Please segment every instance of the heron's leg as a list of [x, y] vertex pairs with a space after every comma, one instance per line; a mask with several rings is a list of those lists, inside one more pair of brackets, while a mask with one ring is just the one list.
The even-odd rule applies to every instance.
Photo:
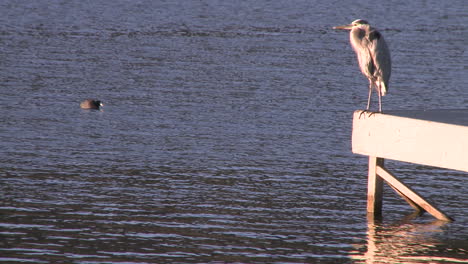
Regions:
[[373, 82], [369, 81], [369, 90], [368, 97], [367, 110], [369, 110], [370, 106], [371, 99], [372, 89], [372, 83]]
[[382, 113], [382, 101], [381, 96], [382, 98], [380, 86], [379, 84], [378, 90], [378, 94], [379, 108], [379, 112]]
[[368, 109], [370, 109], [370, 105], [372, 90], [372, 83], [370, 79], [369, 82], [369, 86], [368, 101], [366, 110], [364, 110], [360, 113], [359, 118], [361, 118], [362, 114], [369, 112], [371, 112], [372, 113], [369, 116], [373, 115], [372, 114], [373, 113]]

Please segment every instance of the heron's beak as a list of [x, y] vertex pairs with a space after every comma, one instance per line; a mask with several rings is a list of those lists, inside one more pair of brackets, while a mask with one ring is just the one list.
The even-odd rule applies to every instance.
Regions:
[[338, 26], [333, 27], [333, 29], [338, 29], [349, 30], [353, 28], [353, 26], [351, 23], [350, 25], [346, 25]]

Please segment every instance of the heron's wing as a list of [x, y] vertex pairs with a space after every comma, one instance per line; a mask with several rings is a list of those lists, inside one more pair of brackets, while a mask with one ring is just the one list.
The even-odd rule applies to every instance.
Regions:
[[368, 35], [368, 37], [370, 44], [369, 48], [370, 56], [372, 57], [373, 63], [375, 67], [374, 76], [378, 81], [383, 82], [385, 86], [385, 90], [388, 91], [388, 85], [391, 73], [391, 62], [390, 53], [387, 45], [382, 35], [376, 30], [371, 30]]
[[352, 46], [357, 56], [361, 72], [370, 80], [373, 79], [374, 71], [375, 69], [373, 59], [370, 50], [371, 43], [364, 29], [356, 28], [351, 31], [350, 38]]

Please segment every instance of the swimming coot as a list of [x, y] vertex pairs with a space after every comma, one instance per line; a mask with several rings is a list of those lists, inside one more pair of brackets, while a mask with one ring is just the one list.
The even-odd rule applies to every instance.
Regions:
[[83, 109], [97, 109], [97, 110], [104, 105], [101, 101], [97, 100], [88, 99], [80, 103], [80, 107]]

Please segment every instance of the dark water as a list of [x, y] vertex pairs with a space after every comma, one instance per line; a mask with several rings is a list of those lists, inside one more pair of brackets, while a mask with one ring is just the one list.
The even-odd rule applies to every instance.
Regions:
[[[431, 263], [468, 261], [467, 173], [388, 161], [387, 166], [407, 183], [435, 203], [456, 221], [452, 223], [439, 222], [429, 215], [410, 219], [411, 208], [389, 190], [385, 190], [384, 221], [374, 223], [366, 219], [366, 158], [351, 153], [351, 120], [353, 111], [366, 106], [367, 82], [359, 72], [346, 33], [333, 31], [332, 26], [348, 23], [357, 18], [365, 18], [382, 30], [393, 54], [393, 70], [389, 95], [384, 98], [384, 109], [462, 109], [468, 107], [467, 73], [468, 7], [465, 1], [393, 1], [348, 3], [324, 1], [19, 1], [2, 0], [0, 4], [0, 154], [0, 261], [7, 263], [127, 263], [285, 262], [294, 263], [400, 262]], [[106, 104], [102, 112], [79, 109], [79, 102], [87, 98], [98, 98]]]

